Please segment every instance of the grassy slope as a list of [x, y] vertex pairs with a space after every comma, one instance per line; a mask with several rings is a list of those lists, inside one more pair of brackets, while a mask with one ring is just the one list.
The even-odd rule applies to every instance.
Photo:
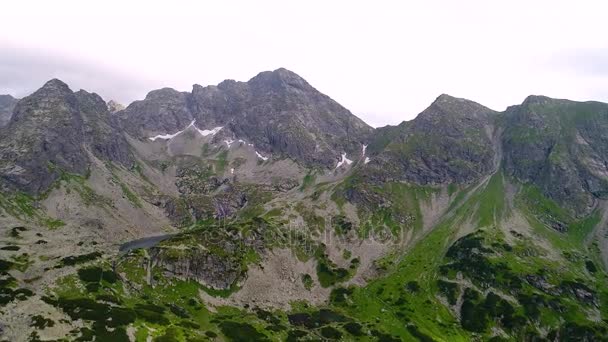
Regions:
[[[472, 333], [465, 330], [448, 309], [439, 299], [437, 281], [441, 277], [440, 266], [447, 264], [446, 251], [453, 241], [460, 225], [467, 221], [472, 222], [478, 229], [482, 228], [484, 246], [505, 246], [504, 232], [496, 226], [510, 212], [505, 203], [502, 173], [498, 173], [490, 179], [487, 185], [469, 197], [466, 202], [456, 209], [456, 213], [437, 227], [395, 264], [389, 275], [374, 281], [364, 288], [356, 289], [351, 297], [352, 302], [345, 307], [348, 312], [364, 321], [378, 320], [383, 328], [407, 340], [416, 338], [407, 324], [417, 326], [416, 330], [437, 340], [452, 341], [470, 339]], [[558, 233], [536, 222], [531, 222], [535, 235], [549, 241], [553, 248], [564, 251], [567, 257], [558, 261], [549, 259], [535, 240], [524, 238], [503, 250], [498, 248], [486, 259], [491, 266], [505, 263], [507, 270], [496, 271], [497, 283], [490, 288], [508, 295], [544, 295], [528, 284], [524, 284], [522, 290], [510, 289], [504, 277], [523, 277], [544, 270], [548, 273], [549, 282], [556, 286], [564, 280], [578, 281], [598, 291], [602, 309], [602, 317], [606, 317], [603, 307], [605, 296], [602, 283], [607, 275], [602, 271], [597, 271], [594, 276], [585, 271], [584, 260], [598, 260], [582, 246], [584, 238], [599, 220], [595, 214], [585, 220], [571, 223], [569, 232], [565, 234]], [[562, 321], [584, 325], [594, 325], [587, 319], [587, 312], [593, 308], [570, 297], [561, 299], [561, 304], [568, 309], [564, 314], [557, 314], [550, 308], [541, 308], [543, 318], [527, 324], [511, 334], [511, 338], [522, 338], [526, 334], [533, 334], [531, 326], [538, 324], [548, 329], [558, 329]], [[518, 302], [514, 302], [515, 313], [522, 316], [531, 315]], [[406, 290], [409, 282], [417, 282], [420, 290], [414, 292]], [[491, 330], [487, 329], [478, 335], [489, 337]], [[488, 326], [497, 326], [497, 322], [490, 322]]]

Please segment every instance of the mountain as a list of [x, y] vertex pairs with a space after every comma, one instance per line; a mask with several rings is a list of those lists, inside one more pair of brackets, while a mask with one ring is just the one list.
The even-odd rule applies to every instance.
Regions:
[[567, 209], [570, 214], [576, 216], [583, 216], [590, 213], [597, 205], [599, 199], [606, 199], [608, 187], [606, 180], [608, 146], [606, 132], [608, 125], [608, 105], [597, 102], [579, 102], [560, 100], [539, 96], [530, 96], [521, 105], [510, 107], [505, 114], [505, 124], [504, 144], [506, 153], [505, 158], [505, 167], [508, 173], [520, 180], [534, 184], [545, 194]]
[[4, 186], [8, 188], [23, 191], [30, 194], [38, 194], [48, 189], [53, 182], [59, 178], [62, 171], [84, 175], [91, 165], [89, 153], [101, 158], [126, 164], [130, 162], [129, 149], [123, 136], [111, 126], [108, 111], [104, 101], [97, 95], [84, 91], [72, 92], [67, 85], [59, 80], [55, 79], [48, 82], [39, 90], [18, 102], [15, 107], [13, 116], [0, 137], [0, 171]]
[[494, 122], [498, 113], [471, 101], [455, 98], [445, 94], [440, 96], [426, 109], [413, 120], [394, 127], [378, 130], [372, 140], [368, 150], [374, 155], [368, 167], [375, 169], [382, 180], [390, 179], [408, 181], [423, 185], [431, 184], [462, 183], [470, 182], [488, 174], [495, 166], [495, 160], [500, 158], [494, 146], [496, 126]]
[[604, 340], [608, 329], [608, 244], [606, 187], [608, 183], [608, 104], [532, 96], [500, 113], [475, 102], [442, 94], [413, 120], [375, 130], [291, 71], [280, 69], [261, 73], [246, 82], [227, 80], [215, 86], [194, 85], [190, 93], [161, 88], [123, 109], [93, 93], [73, 90], [57, 79], [16, 103], [10, 122], [0, 132], [0, 337], [9, 341], [70, 340], [271, 341], [342, 340], [421, 341], [518, 340], [585, 341]]
[[330, 98], [320, 93], [303, 79], [294, 73], [285, 69], [280, 69], [270, 72], [263, 72], [247, 82], [225, 81], [216, 86], [203, 87], [195, 84], [191, 93], [180, 92], [167, 88], [150, 92], [143, 101], [136, 101], [120, 113], [121, 124], [130, 135], [139, 138], [147, 138], [158, 134], [179, 132], [195, 120], [199, 129], [211, 129], [215, 127], [223, 127], [223, 136], [233, 140], [241, 139], [253, 144], [260, 152], [279, 158], [288, 157], [310, 166], [332, 167], [338, 163], [343, 153], [359, 155], [362, 146], [373, 129]]
[[13, 110], [18, 100], [10, 95], [0, 95], [0, 128], [6, 125], [12, 116]]

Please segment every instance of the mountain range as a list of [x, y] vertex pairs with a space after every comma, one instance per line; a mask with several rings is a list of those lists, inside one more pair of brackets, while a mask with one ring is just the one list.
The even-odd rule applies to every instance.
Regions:
[[71, 340], [86, 341], [334, 340], [407, 341], [511, 340], [590, 341], [606, 339], [608, 312], [608, 229], [608, 104], [532, 96], [500, 113], [472, 101], [442, 94], [413, 120], [375, 129], [288, 69], [261, 72], [246, 83], [227, 80], [215, 86], [194, 85], [190, 93], [161, 88], [125, 107], [84, 90], [75, 91], [55, 78], [22, 100], [0, 95], [0, 338], [9, 341]]

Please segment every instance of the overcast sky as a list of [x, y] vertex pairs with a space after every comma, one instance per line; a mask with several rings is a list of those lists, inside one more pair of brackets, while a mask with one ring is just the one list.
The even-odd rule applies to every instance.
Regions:
[[46, 80], [56, 77], [65, 81], [75, 90], [82, 88], [126, 104], [144, 97], [149, 90], [166, 86], [190, 92], [192, 84], [216, 84], [225, 79], [246, 81], [261, 71], [287, 67], [375, 127], [411, 119], [442, 93], [473, 100], [497, 110], [519, 103], [530, 93], [570, 99], [608, 101], [608, 1], [495, 1], [352, 1], [165, 1], [54, 1], [7, 1], [2, 3], [0, 18], [0, 92], [22, 97], [40, 87]]

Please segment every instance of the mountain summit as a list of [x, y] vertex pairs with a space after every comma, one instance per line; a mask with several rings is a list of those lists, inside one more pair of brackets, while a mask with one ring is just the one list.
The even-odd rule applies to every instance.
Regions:
[[165, 132], [176, 132], [182, 130], [194, 119], [205, 128], [223, 126], [230, 139], [245, 140], [259, 148], [260, 152], [293, 158], [307, 165], [316, 165], [330, 167], [338, 162], [342, 153], [359, 154], [363, 143], [372, 132], [372, 128], [327, 96], [319, 92], [296, 74], [285, 69], [278, 69], [274, 71], [262, 72], [247, 82], [225, 81], [216, 86], [203, 87], [195, 84], [191, 93], [183, 93], [167, 88], [150, 92], [145, 100], [135, 102], [120, 113], [121, 122], [126, 131], [136, 137], [143, 138]]
[[111, 126], [105, 102], [98, 95], [80, 91], [75, 93], [63, 82], [57, 79], [52, 79], [31, 95], [20, 100], [15, 107], [12, 118], [5, 129], [4, 133], [0, 135], [0, 172], [5, 186], [32, 194], [37, 194], [47, 189], [59, 176], [59, 171], [85, 174], [90, 166], [88, 151], [105, 159], [128, 162], [129, 158], [128, 145], [118, 130]]

